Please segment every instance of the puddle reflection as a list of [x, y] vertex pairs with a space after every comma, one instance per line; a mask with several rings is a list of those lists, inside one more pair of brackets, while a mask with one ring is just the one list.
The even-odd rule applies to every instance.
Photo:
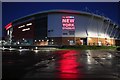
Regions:
[[58, 72], [57, 75], [58, 73], [58, 78], [81, 78], [81, 73], [79, 68], [78, 68], [80, 65], [81, 64], [77, 62], [77, 56], [78, 52], [74, 50], [67, 50], [63, 51], [60, 51], [56, 53], [59, 55], [59, 60], [58, 58], [57, 65], [58, 65], [57, 68]]

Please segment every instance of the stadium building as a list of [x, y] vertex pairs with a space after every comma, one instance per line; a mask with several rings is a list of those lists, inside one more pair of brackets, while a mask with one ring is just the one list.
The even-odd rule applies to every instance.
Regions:
[[7, 32], [7, 38], [10, 43], [15, 42], [17, 43], [15, 44], [22, 44], [22, 42], [25, 42], [31, 45], [45, 46], [46, 45], [97, 45], [102, 46], [100, 45], [108, 46], [115, 45], [119, 45], [120, 37], [120, 27], [116, 24], [110, 19], [103, 16], [91, 13], [79, 11], [67, 10], [48, 10], [50, 11], [45, 11], [38, 13], [26, 16], [13, 21], [7, 25], [5, 27]]

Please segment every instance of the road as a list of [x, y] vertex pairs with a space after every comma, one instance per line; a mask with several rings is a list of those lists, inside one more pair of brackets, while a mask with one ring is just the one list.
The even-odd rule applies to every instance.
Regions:
[[17, 78], [20, 80], [33, 79], [58, 79], [56, 78], [63, 79], [71, 79], [82, 80], [86, 79], [91, 80], [101, 79], [102, 80], [109, 79], [116, 80], [120, 80], [120, 59], [119, 57], [115, 57], [115, 51], [105, 50], [65, 50], [49, 51], [51, 50], [45, 51], [17, 51], [13, 50], [13, 51], [4, 50], [2, 53], [2, 58], [3, 72], [2, 70], [3, 79], [8, 79]]

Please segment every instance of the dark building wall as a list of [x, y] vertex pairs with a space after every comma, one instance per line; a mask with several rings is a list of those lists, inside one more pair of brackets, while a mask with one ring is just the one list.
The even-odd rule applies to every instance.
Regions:
[[72, 41], [70, 40], [74, 41], [76, 39], [73, 37], [62, 37], [62, 45], [70, 45], [69, 41]]
[[35, 34], [34, 37], [35, 35], [34, 39], [36, 40], [41, 39], [45, 39], [46, 36], [47, 38], [47, 15], [40, 15], [35, 17], [35, 22], [34, 27], [35, 25], [35, 32], [34, 30]]
[[[51, 45], [62, 45], [62, 37], [48, 37], [49, 41], [50, 46]], [[52, 43], [53, 41], [53, 44]]]
[[[13, 39], [16, 40], [20, 40], [24, 38], [25, 39], [33, 39], [34, 37], [34, 21], [27, 21], [29, 22], [25, 22], [20, 24], [13, 27]], [[31, 23], [32, 23], [32, 25], [26, 26], [27, 24]], [[22, 31], [26, 29], [27, 29], [30, 28], [30, 30]], [[18, 28], [21, 26], [22, 26], [25, 25], [25, 27], [24, 27]]]
[[115, 40], [115, 42], [116, 46], [120, 46], [120, 40]]

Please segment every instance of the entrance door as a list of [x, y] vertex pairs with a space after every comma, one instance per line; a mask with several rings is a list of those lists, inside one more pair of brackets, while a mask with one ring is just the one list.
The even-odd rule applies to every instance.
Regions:
[[82, 46], [83, 44], [83, 40], [80, 40], [81, 44]]
[[72, 40], [70, 40], [69, 43], [69, 45], [74, 45], [74, 41]]

